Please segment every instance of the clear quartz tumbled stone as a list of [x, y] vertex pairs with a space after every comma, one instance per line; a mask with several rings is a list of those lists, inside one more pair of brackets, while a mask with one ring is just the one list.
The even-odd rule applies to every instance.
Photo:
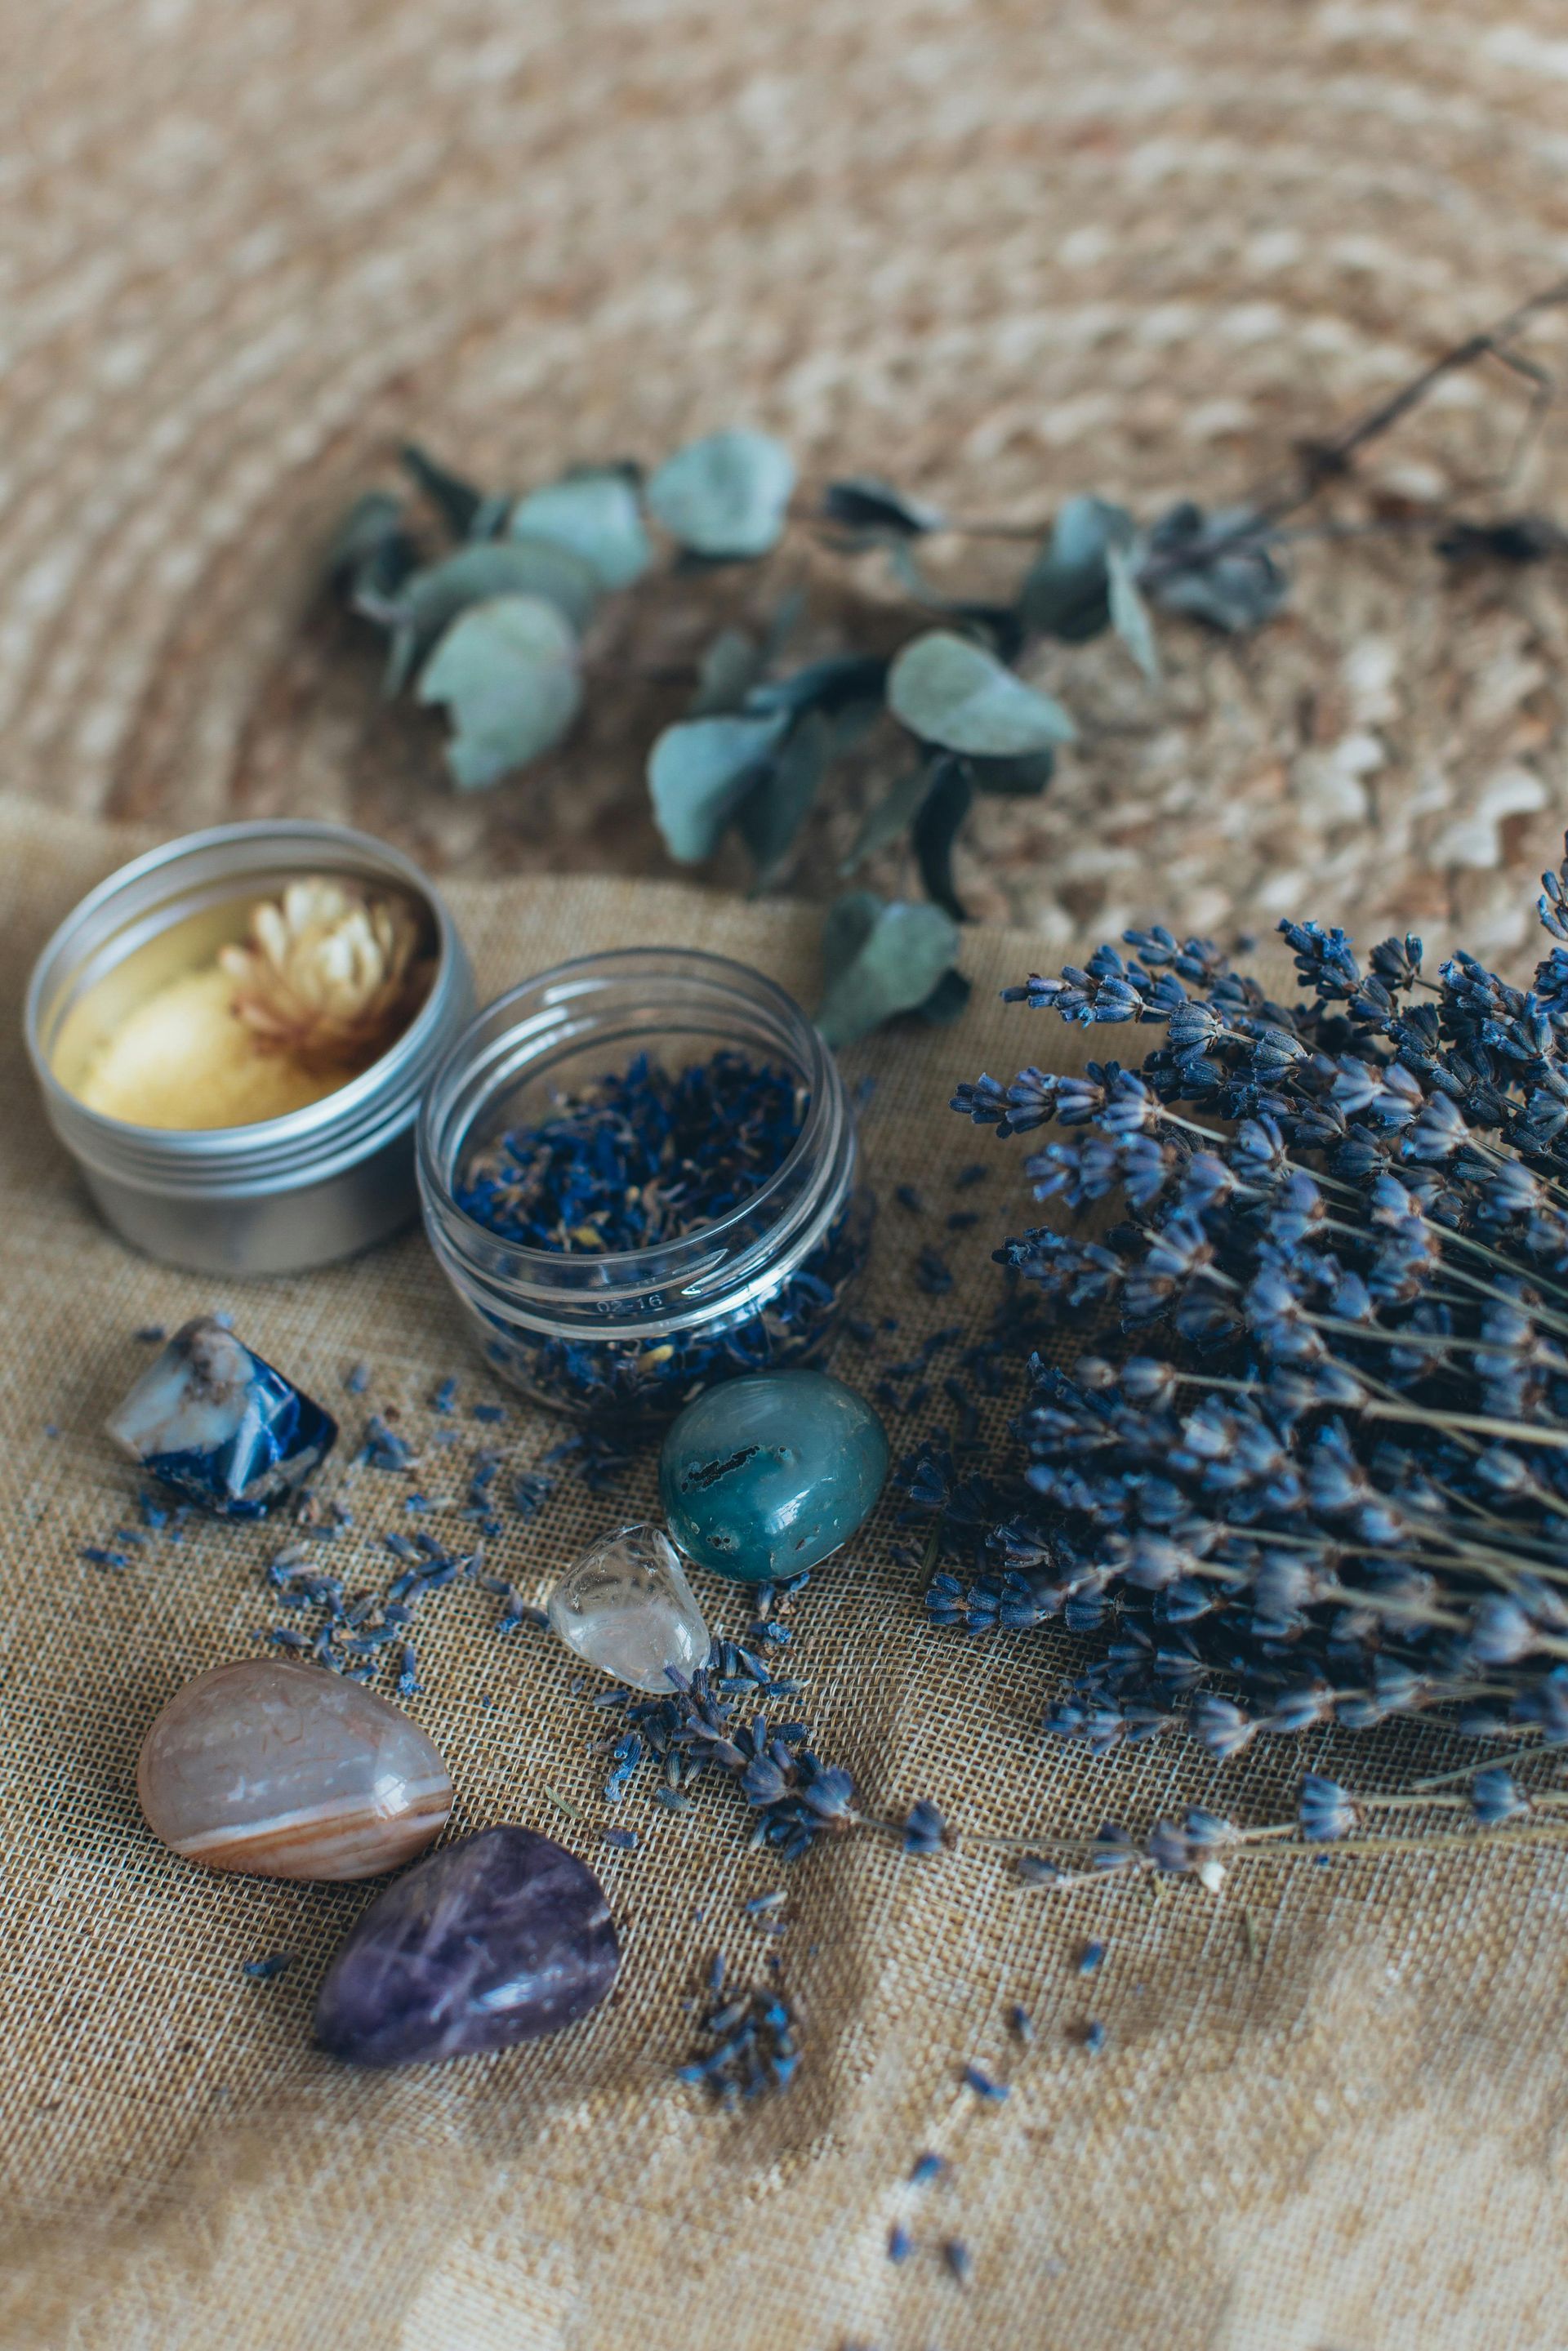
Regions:
[[666, 1668], [672, 1667], [687, 1677], [706, 1661], [711, 1637], [673, 1545], [659, 1527], [633, 1522], [607, 1534], [582, 1554], [554, 1587], [547, 1607], [552, 1627], [577, 1655], [614, 1678], [635, 1688], [664, 1695], [672, 1687]]

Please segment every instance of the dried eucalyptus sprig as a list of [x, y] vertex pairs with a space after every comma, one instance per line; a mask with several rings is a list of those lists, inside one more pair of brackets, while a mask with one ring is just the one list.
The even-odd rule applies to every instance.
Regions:
[[941, 1449], [929, 1446], [905, 1468], [914, 1506], [941, 1514], [948, 1559], [927, 1596], [935, 1619], [976, 1632], [1061, 1618], [1071, 1629], [1110, 1628], [1109, 1648], [1048, 1719], [1050, 1728], [1102, 1751], [1183, 1725], [1216, 1757], [1236, 1755], [1257, 1737], [1431, 1711], [1474, 1736], [1568, 1731], [1568, 865], [1544, 877], [1540, 916], [1554, 944], [1521, 991], [1461, 951], [1428, 978], [1417, 938], [1385, 940], [1362, 968], [1343, 932], [1285, 922], [1305, 998], [1277, 1004], [1207, 943], [1151, 928], [1054, 977], [1034, 977], [1008, 996], [1076, 1023], [1156, 1027], [1163, 1040], [1135, 1068], [1092, 1061], [1081, 1078], [1028, 1067], [1006, 1086], [986, 1076], [959, 1088], [954, 1108], [1005, 1137], [1060, 1129], [1025, 1161], [1037, 1195], [1073, 1208], [1117, 1200], [1125, 1220], [1091, 1237], [1032, 1228], [997, 1253], [1071, 1322], [1118, 1318], [1137, 1343], [1120, 1362], [1091, 1352], [1067, 1374], [1035, 1360], [1020, 1428], [1028, 1463], [1017, 1486], [959, 1492]]
[[[572, 726], [585, 697], [581, 637], [603, 597], [627, 590], [652, 570], [662, 542], [674, 572], [753, 561], [772, 552], [791, 525], [851, 556], [880, 549], [915, 624], [891, 653], [851, 649], [790, 667], [785, 656], [799, 600], [788, 599], [763, 636], [727, 625], [706, 649], [685, 712], [653, 744], [646, 766], [654, 817], [673, 858], [698, 863], [737, 833], [764, 887], [779, 878], [833, 762], [877, 730], [904, 751], [904, 769], [865, 817], [844, 872], [908, 836], [930, 906], [915, 909], [861, 890], [841, 903], [826, 939], [825, 1029], [840, 1043], [901, 1012], [951, 1019], [967, 994], [954, 967], [963, 907], [954, 881], [953, 853], [978, 795], [1038, 796], [1076, 727], [1062, 704], [1019, 674], [1044, 640], [1073, 646], [1113, 630], [1152, 684], [1161, 674], [1152, 611], [1186, 616], [1229, 632], [1256, 629], [1284, 603], [1300, 508], [1353, 474], [1361, 455], [1455, 371], [1496, 359], [1531, 385], [1533, 426], [1555, 385], [1520, 341], [1537, 317], [1568, 298], [1567, 286], [1549, 288], [1437, 359], [1333, 436], [1302, 445], [1286, 476], [1212, 511], [1188, 499], [1145, 521], [1096, 495], [1071, 496], [1044, 521], [957, 519], [877, 478], [854, 477], [800, 491], [790, 454], [768, 434], [737, 427], [689, 443], [646, 475], [629, 462], [580, 468], [524, 496], [486, 494], [412, 447], [403, 461], [447, 544], [430, 546], [403, 501], [382, 490], [360, 499], [335, 538], [329, 568], [341, 595], [389, 635], [388, 690], [445, 706], [453, 726], [446, 763], [460, 789], [487, 788], [555, 747]], [[1433, 514], [1422, 523], [1446, 557], [1535, 562], [1559, 551], [1563, 536], [1543, 517]], [[920, 564], [917, 545], [979, 538], [1018, 539], [1030, 552], [1001, 599], [947, 593]]]

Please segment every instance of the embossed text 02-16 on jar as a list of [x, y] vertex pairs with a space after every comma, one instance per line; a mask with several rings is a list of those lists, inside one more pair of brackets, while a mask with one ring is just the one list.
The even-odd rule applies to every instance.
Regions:
[[807, 1363], [825, 1350], [868, 1250], [873, 1207], [860, 1182], [853, 1113], [833, 1056], [797, 1003], [762, 974], [727, 959], [688, 949], [633, 948], [572, 960], [520, 985], [482, 1010], [452, 1046], [428, 1090], [419, 1126], [418, 1171], [427, 1233], [497, 1373], [539, 1403], [584, 1419], [664, 1418], [714, 1381], [764, 1367]]

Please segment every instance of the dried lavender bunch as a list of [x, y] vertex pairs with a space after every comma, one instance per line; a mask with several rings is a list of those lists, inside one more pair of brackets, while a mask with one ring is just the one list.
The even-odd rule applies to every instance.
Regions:
[[974, 1631], [1061, 1617], [1073, 1629], [1111, 1626], [1110, 1646], [1051, 1717], [1051, 1729], [1106, 1750], [1183, 1724], [1216, 1756], [1333, 1719], [1354, 1727], [1427, 1710], [1475, 1735], [1568, 1733], [1568, 862], [1544, 878], [1539, 913], [1552, 944], [1524, 990], [1461, 952], [1427, 977], [1419, 939], [1383, 941], [1363, 968], [1343, 932], [1285, 922], [1303, 996], [1279, 1005], [1207, 942], [1140, 931], [1056, 977], [1034, 977], [1007, 996], [1077, 1023], [1156, 1027], [1161, 1040], [1136, 1068], [1093, 1061], [1081, 1078], [1026, 1068], [1007, 1086], [985, 1076], [958, 1089], [954, 1108], [1004, 1137], [1057, 1129], [1025, 1162], [1038, 1198], [1121, 1206], [1124, 1220], [1086, 1238], [1032, 1228], [997, 1252], [1067, 1321], [1116, 1316], [1137, 1347], [1118, 1363], [1085, 1353], [1068, 1375], [1030, 1359], [1031, 1395], [1018, 1424], [1028, 1462], [1017, 1489], [956, 1484], [947, 1457], [928, 1446], [906, 1468], [913, 1504], [941, 1516], [946, 1570], [930, 1585], [932, 1616]]

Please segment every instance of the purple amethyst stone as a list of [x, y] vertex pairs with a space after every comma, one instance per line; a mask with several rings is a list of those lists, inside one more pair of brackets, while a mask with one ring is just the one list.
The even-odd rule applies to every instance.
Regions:
[[316, 2009], [316, 2039], [329, 2053], [353, 2064], [383, 2067], [486, 2053], [560, 2029], [585, 2015], [609, 1993], [619, 1968], [619, 1945], [602, 1889], [587, 1865], [554, 1842], [517, 1825], [481, 1831], [441, 1850], [398, 1878], [371, 1905], [339, 1951], [322, 1985]]

